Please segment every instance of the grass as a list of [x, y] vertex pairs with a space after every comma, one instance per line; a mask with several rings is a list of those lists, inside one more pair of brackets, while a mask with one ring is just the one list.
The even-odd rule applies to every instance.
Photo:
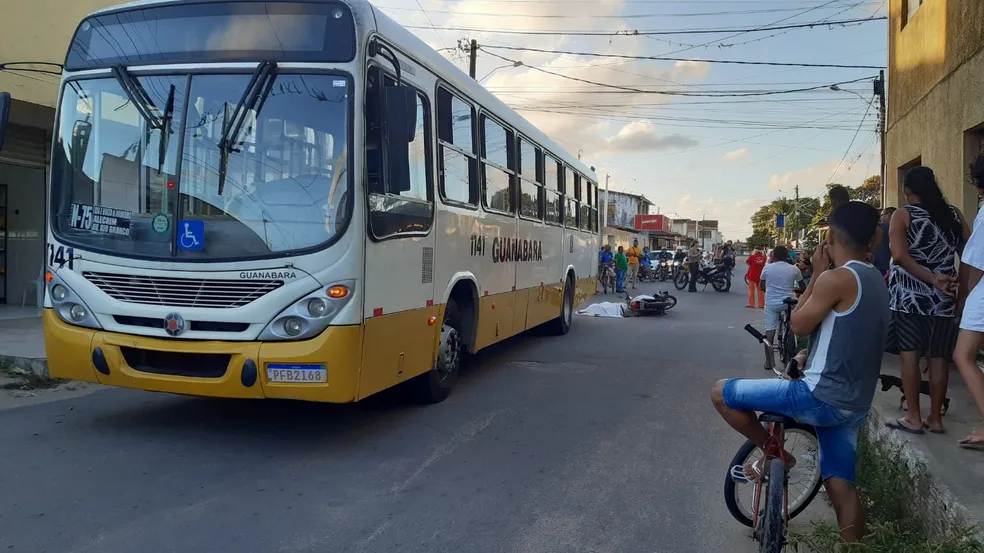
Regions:
[[925, 472], [912, 473], [898, 448], [892, 448], [869, 439], [864, 430], [859, 438], [857, 484], [866, 513], [868, 534], [860, 543], [846, 544], [841, 540], [836, 525], [825, 521], [814, 521], [806, 531], [790, 533], [789, 539], [791, 551], [809, 553], [984, 553], [984, 544], [980, 540], [980, 529], [970, 525], [954, 528], [942, 535], [934, 535], [913, 507], [916, 503], [915, 499], [928, 493], [929, 479]]

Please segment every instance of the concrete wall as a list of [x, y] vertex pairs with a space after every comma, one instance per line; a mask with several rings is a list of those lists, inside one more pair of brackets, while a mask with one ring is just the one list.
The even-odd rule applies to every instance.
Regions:
[[976, 191], [969, 186], [966, 166], [981, 149], [984, 124], [984, 3], [980, 0], [936, 0], [925, 2], [903, 27], [904, 0], [890, 0], [888, 102], [886, 149], [886, 193], [888, 205], [901, 205], [900, 168], [917, 161], [934, 169], [941, 188], [949, 201], [960, 208], [971, 219], [976, 215], [978, 202]]
[[642, 201], [638, 197], [625, 194], [614, 191], [610, 191], [611, 200], [606, 203], [604, 190], [599, 190], [600, 204], [608, 206], [608, 215], [607, 224], [629, 228], [635, 228], [635, 214], [646, 214], [646, 207], [641, 206]]
[[[109, 6], [124, 3], [122, 0], [7, 0], [2, 2], [3, 7], [0, 25], [0, 62], [22, 61], [63, 63], [69, 42], [77, 26], [83, 17], [92, 11]], [[10, 92], [15, 99], [25, 100], [36, 104], [53, 107], [56, 101], [58, 77], [40, 74], [0, 71], [0, 91]]]

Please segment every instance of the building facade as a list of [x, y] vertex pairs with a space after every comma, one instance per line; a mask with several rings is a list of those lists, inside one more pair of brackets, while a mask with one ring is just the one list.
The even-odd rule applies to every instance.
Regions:
[[[3, 148], [0, 152], [0, 304], [35, 305], [38, 300], [36, 292], [44, 263], [45, 217], [45, 190], [59, 80], [59, 65], [42, 65], [42, 63], [61, 64], [64, 60], [68, 43], [78, 24], [85, 15], [100, 8], [121, 3], [117, 0], [33, 0], [29, 2], [5, 2], [0, 20], [0, 62], [7, 67], [0, 71], [0, 91], [11, 93], [13, 99]], [[21, 71], [17, 69], [52, 70], [55, 74]]]
[[980, 0], [889, 0], [889, 50], [888, 99], [886, 129], [886, 205], [903, 205], [902, 184], [905, 171], [917, 165], [929, 166], [935, 171], [939, 184], [950, 203], [960, 208], [969, 220], [977, 214], [978, 200], [976, 190], [970, 185], [968, 167], [971, 161], [984, 150], [984, 3]]

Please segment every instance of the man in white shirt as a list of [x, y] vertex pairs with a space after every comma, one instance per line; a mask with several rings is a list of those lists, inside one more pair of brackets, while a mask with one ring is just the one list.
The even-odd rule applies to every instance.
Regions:
[[774, 249], [774, 261], [766, 265], [762, 272], [761, 279], [766, 284], [765, 303], [765, 322], [766, 336], [770, 343], [774, 343], [780, 315], [787, 307], [782, 303], [785, 299], [793, 297], [793, 291], [803, 279], [802, 273], [798, 267], [790, 262], [789, 254], [787, 248], [780, 245]]
[[[958, 312], [960, 312], [960, 331], [953, 355], [954, 360], [984, 421], [984, 376], [977, 363], [979, 352], [984, 342], [984, 280], [981, 275], [984, 271], [984, 210], [979, 210], [974, 222], [973, 232], [960, 255], [960, 286], [958, 296]], [[959, 446], [967, 449], [984, 450], [984, 422], [969, 435], [958, 441]], [[984, 155], [980, 155], [971, 165], [971, 177], [978, 195], [984, 195]]]

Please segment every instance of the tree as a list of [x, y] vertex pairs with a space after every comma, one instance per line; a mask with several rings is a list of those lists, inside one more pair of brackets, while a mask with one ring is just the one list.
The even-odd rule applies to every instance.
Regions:
[[771, 237], [768, 235], [755, 232], [746, 239], [747, 249], [764, 249], [768, 247], [771, 241]]
[[[880, 176], [875, 175], [867, 178], [862, 184], [857, 187], [846, 187], [852, 200], [861, 201], [869, 204], [877, 209], [881, 207], [881, 181]], [[831, 207], [828, 194], [824, 193], [823, 202], [813, 219], [812, 226], [822, 226], [831, 212]], [[837, 184], [828, 184], [827, 191], [834, 186]]]
[[869, 177], [858, 187], [850, 190], [852, 199], [870, 204], [877, 209], [881, 209], [881, 194], [882, 190], [881, 179], [879, 175], [874, 175]]

